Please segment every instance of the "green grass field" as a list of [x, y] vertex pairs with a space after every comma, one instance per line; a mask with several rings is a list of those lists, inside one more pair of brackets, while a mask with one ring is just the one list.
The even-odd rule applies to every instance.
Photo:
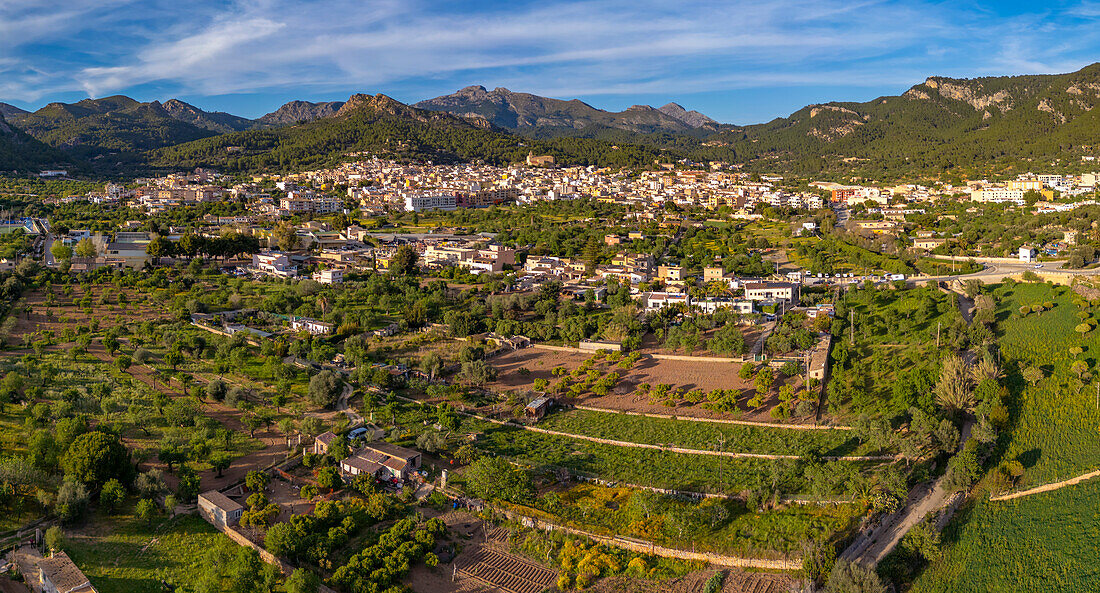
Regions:
[[[737, 500], [695, 502], [655, 496], [628, 488], [609, 488], [588, 484], [580, 484], [563, 493], [540, 497], [535, 505], [551, 521], [568, 524], [591, 532], [640, 538], [663, 546], [724, 554], [763, 557], [799, 554], [801, 541], [817, 538], [833, 538], [849, 529], [862, 513], [860, 505], [795, 505], [753, 512]], [[641, 510], [652, 504], [653, 514], [647, 517]], [[642, 496], [645, 502], [635, 501]]]
[[101, 593], [159, 593], [165, 590], [161, 581], [188, 591], [198, 574], [207, 550], [229, 540], [200, 518], [193, 515], [182, 515], [169, 520], [158, 521], [150, 526], [130, 515], [123, 515], [98, 521], [84, 531], [96, 534], [87, 536], [77, 534], [67, 537], [64, 548]]
[[[1045, 284], [1017, 284], [1011, 287], [1002, 286], [995, 293], [999, 303], [998, 311], [999, 343], [1004, 360], [1017, 362], [1020, 369], [1033, 365], [1042, 368], [1046, 377], [1036, 385], [1026, 387], [1020, 401], [1014, 402], [1013, 416], [1015, 421], [1005, 459], [1020, 458], [1027, 468], [1026, 485], [1036, 485], [1066, 479], [1097, 468], [1100, 464], [1100, 411], [1096, 407], [1096, 388], [1089, 383], [1078, 391], [1077, 374], [1069, 368], [1076, 358], [1069, 352], [1075, 345], [1084, 349], [1080, 357], [1094, 374], [1100, 361], [1100, 331], [1094, 330], [1082, 336], [1073, 329], [1081, 321], [1077, 316], [1078, 310], [1068, 289], [1051, 287]], [[1051, 310], [1019, 317], [1019, 306], [1053, 301], [1055, 307]], [[1097, 318], [1097, 311], [1089, 311], [1091, 318]]]
[[928, 567], [915, 583], [912, 590], [916, 593], [1011, 593], [1028, 591], [1085, 593], [1100, 591], [1100, 567], [1097, 562], [1097, 537], [1100, 533], [1100, 515], [1097, 511], [1097, 502], [1100, 498], [1100, 482], [1092, 481], [1085, 484], [1005, 502], [990, 502], [983, 497], [945, 532], [944, 539], [948, 544], [944, 558]]
[[726, 439], [722, 451], [766, 454], [803, 455], [814, 453], [831, 456], [866, 454], [847, 430], [798, 430], [683, 420], [652, 418], [614, 413], [572, 410], [551, 415], [539, 422], [540, 428], [615, 440], [652, 444], [672, 445], [705, 450], [716, 450], [720, 439]]
[[[771, 491], [773, 483], [784, 495], [807, 494], [812, 486], [805, 474], [806, 463], [800, 460], [733, 459], [713, 456], [684, 454], [603, 444], [577, 439], [537, 433], [510, 426], [502, 426], [468, 419], [463, 422], [463, 430], [480, 433], [476, 446], [482, 452], [507, 458], [536, 470], [563, 467], [575, 472], [625, 484], [700, 492], [739, 493], [747, 489], [762, 488]], [[874, 463], [841, 461], [832, 463], [833, 473], [850, 477], [860, 472], [873, 471]], [[843, 486], [840, 479], [834, 488]]]
[[[1100, 414], [1095, 407], [1095, 387], [1087, 385], [1078, 393], [1077, 374], [1069, 368], [1075, 358], [1069, 349], [1080, 346], [1084, 351], [1080, 356], [1094, 373], [1100, 350], [1100, 334], [1094, 330], [1083, 335], [1073, 330], [1081, 321], [1075, 295], [1068, 288], [1035, 283], [1001, 285], [993, 291], [998, 303], [998, 340], [1013, 393], [1020, 393], [1011, 404], [1013, 423], [1005, 440], [1003, 459], [1020, 459], [1026, 468], [1021, 489], [1065, 479], [1100, 466]], [[1100, 481], [1088, 482], [1054, 491], [1001, 502], [990, 502], [986, 480], [973, 496], [974, 502], [960, 511], [944, 533], [944, 557], [931, 563], [914, 581], [913, 592], [937, 592], [1100, 591], [1100, 569], [1097, 564], [1096, 539], [1100, 532], [1097, 502], [1100, 498]], [[1033, 386], [1027, 385], [1016, 371], [1033, 365], [1042, 369], [1046, 377]], [[1054, 307], [1041, 313], [1029, 312], [1021, 317], [1020, 306], [1050, 303]], [[1098, 312], [1086, 306], [1084, 318], [1095, 318]]]

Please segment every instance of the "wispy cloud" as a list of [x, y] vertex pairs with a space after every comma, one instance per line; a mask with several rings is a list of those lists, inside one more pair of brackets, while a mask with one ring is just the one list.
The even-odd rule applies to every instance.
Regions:
[[600, 0], [485, 2], [461, 3], [415, 0], [191, 0], [183, 12], [178, 0], [1, 0], [0, 5], [0, 95], [28, 101], [65, 89], [100, 95], [146, 88], [193, 97], [246, 93], [314, 94], [356, 90], [440, 93], [474, 82], [554, 95], [679, 94], [738, 89], [808, 85], [881, 87], [916, 83], [928, 74], [968, 75], [1046, 71], [1080, 65], [1100, 44], [1100, 33], [1092, 33], [1100, 2], [1084, 2], [1058, 12], [1044, 8], [1025, 16], [992, 14], [976, 7], [920, 0], [820, 0], [726, 1]]

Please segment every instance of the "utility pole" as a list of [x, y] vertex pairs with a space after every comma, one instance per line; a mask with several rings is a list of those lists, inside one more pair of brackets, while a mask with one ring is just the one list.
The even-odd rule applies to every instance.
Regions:
[[936, 343], [938, 349], [940, 346], [940, 330], [942, 322], [938, 321], [937, 324], [937, 336]]
[[854, 310], [850, 310], [850, 341], [854, 346]]

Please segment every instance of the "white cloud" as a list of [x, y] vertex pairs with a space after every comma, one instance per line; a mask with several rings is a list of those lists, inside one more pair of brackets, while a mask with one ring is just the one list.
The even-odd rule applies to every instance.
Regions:
[[411, 89], [434, 94], [476, 82], [553, 95], [668, 94], [798, 85], [907, 86], [930, 74], [969, 75], [1047, 71], [1078, 66], [1100, 41], [1086, 17], [1100, 14], [1100, 2], [1085, 2], [1062, 14], [1046, 11], [1008, 19], [951, 4], [925, 1], [751, 0], [704, 1], [608, 0], [499, 3], [491, 10], [477, 4], [421, 0], [191, 0], [182, 11], [180, 0], [0, 0], [0, 97], [31, 100], [49, 93], [81, 89], [94, 96], [149, 87], [160, 93], [196, 96], [264, 92], [294, 93], [307, 98], [314, 93]]

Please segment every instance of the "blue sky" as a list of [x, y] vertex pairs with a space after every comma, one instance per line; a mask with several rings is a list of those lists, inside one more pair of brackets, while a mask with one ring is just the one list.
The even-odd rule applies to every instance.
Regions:
[[1100, 59], [1100, 2], [886, 1], [780, 0], [773, 1], [609, 0], [574, 1], [276, 0], [0, 0], [0, 100], [28, 109], [48, 103], [124, 93], [140, 100], [180, 98], [200, 107], [256, 117], [291, 99], [340, 100], [354, 92], [385, 93], [409, 103], [477, 84], [564, 98], [580, 98], [599, 108], [617, 110], [639, 103], [661, 105], [672, 100], [728, 123], [757, 123], [788, 114], [807, 104], [832, 100], [864, 100], [900, 92], [932, 75], [963, 77], [1072, 71]]

